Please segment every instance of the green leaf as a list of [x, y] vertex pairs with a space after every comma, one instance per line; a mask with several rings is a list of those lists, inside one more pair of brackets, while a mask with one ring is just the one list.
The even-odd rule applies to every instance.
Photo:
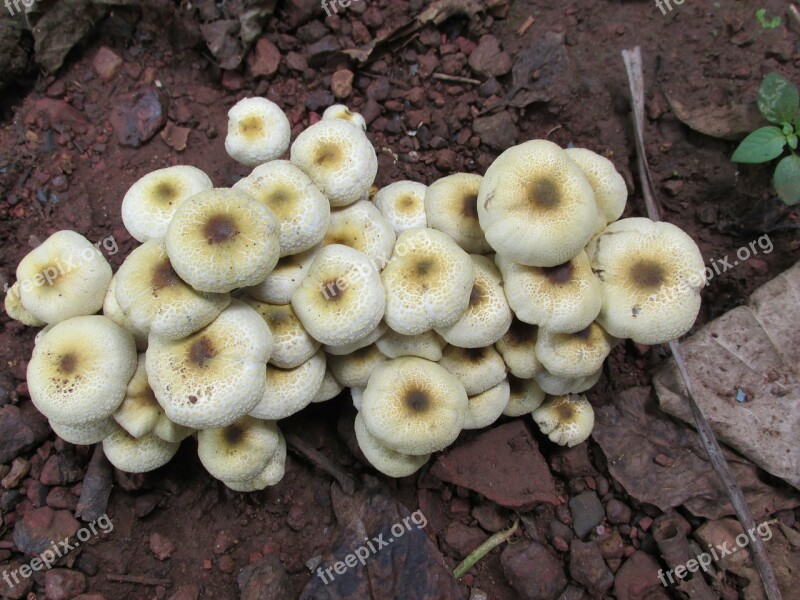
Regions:
[[781, 23], [781, 17], [776, 16], [769, 20], [767, 20], [766, 16], [767, 12], [766, 8], [760, 8], [755, 13], [758, 20], [763, 29], [774, 29], [778, 27]]
[[761, 112], [770, 122], [779, 123], [793, 121], [800, 107], [800, 96], [796, 87], [786, 79], [777, 73], [770, 73], [764, 79], [758, 93], [758, 105]]
[[800, 203], [800, 156], [792, 155], [784, 158], [778, 164], [774, 174], [773, 184], [779, 197], [788, 205], [794, 205]]
[[787, 135], [787, 140], [789, 147], [793, 150], [797, 150], [798, 146], [798, 138], [796, 134], [792, 134], [788, 136]]
[[736, 150], [732, 158], [733, 162], [748, 163], [761, 163], [769, 161], [780, 156], [787, 141], [785, 136], [779, 128], [772, 126], [768, 126], [759, 129], [753, 132], [744, 139]]

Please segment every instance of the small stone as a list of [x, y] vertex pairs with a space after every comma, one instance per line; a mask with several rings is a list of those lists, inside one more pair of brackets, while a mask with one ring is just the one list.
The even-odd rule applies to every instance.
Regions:
[[375, 79], [368, 85], [366, 93], [368, 98], [380, 102], [385, 101], [389, 96], [391, 92], [391, 85], [387, 77], [380, 77]]
[[353, 89], [353, 85], [354, 75], [352, 71], [348, 69], [342, 69], [335, 72], [332, 77], [331, 84], [331, 90], [337, 99], [344, 99], [351, 96]]
[[46, 498], [46, 505], [58, 510], [64, 510], [75, 511], [78, 503], [78, 498], [74, 495], [65, 487], [54, 487], [48, 494]]
[[599, 596], [611, 588], [614, 582], [614, 576], [608, 568], [600, 551], [593, 542], [586, 543], [574, 539], [570, 548], [570, 559], [569, 570], [571, 578], [585, 587], [595, 596]]
[[180, 152], [186, 149], [188, 143], [188, 139], [191, 129], [186, 127], [182, 127], [175, 124], [171, 121], [168, 121], [166, 125], [159, 135], [167, 145], [177, 151]]
[[62, 454], [57, 454], [50, 457], [43, 467], [39, 478], [42, 483], [49, 486], [60, 486], [79, 481], [83, 475], [83, 470], [73, 453], [68, 456]]
[[595, 491], [588, 491], [570, 499], [569, 504], [573, 522], [573, 528], [576, 534], [579, 538], [583, 538], [599, 524], [600, 524], [605, 516], [604, 508]]
[[218, 533], [214, 543], [214, 553], [219, 555], [227, 553], [231, 549], [239, 542], [234, 535], [224, 529]]
[[496, 114], [490, 116], [477, 118], [473, 123], [473, 132], [479, 136], [482, 143], [491, 148], [498, 151], [502, 151], [514, 145], [518, 137], [519, 132], [517, 126], [513, 121], [511, 114], [505, 110]]
[[124, 146], [138, 147], [150, 139], [164, 126], [166, 119], [157, 93], [152, 89], [147, 89], [122, 95], [114, 103], [109, 120], [117, 136], [119, 143]]
[[49, 507], [42, 507], [29, 511], [21, 520], [16, 523], [13, 536], [14, 542], [19, 551], [28, 555], [38, 555], [52, 544], [54, 540], [63, 540], [74, 536], [80, 528], [78, 521], [68, 511], [56, 511]]
[[286, 63], [288, 67], [292, 70], [302, 72], [308, 68], [308, 64], [305, 56], [299, 53], [295, 52], [289, 52], [286, 57]]
[[93, 59], [92, 66], [102, 80], [108, 81], [114, 77], [123, 63], [123, 59], [107, 47], [103, 46], [98, 50]]
[[318, 111], [332, 105], [335, 101], [333, 96], [329, 91], [322, 89], [318, 89], [309, 93], [305, 103], [306, 108], [310, 111]]
[[632, 517], [632, 511], [628, 506], [616, 498], [611, 498], [605, 505], [606, 514], [610, 523], [615, 524], [626, 524], [630, 522]]
[[[20, 600], [27, 597], [33, 587], [34, 583], [33, 579], [29, 577], [27, 578], [18, 576], [16, 581], [10, 577], [10, 585], [7, 581], [2, 581], [2, 587], [0, 587], [2, 591], [2, 598], [8, 598], [14, 600]], [[5, 573], [13, 573], [18, 572], [23, 565], [22, 561], [15, 561], [11, 563], [0, 563], [0, 574]]]
[[236, 570], [236, 564], [234, 560], [228, 555], [224, 555], [218, 560], [217, 565], [221, 572], [231, 574]]
[[256, 563], [245, 567], [240, 571], [237, 581], [241, 592], [240, 596], [241, 600], [281, 599], [290, 597], [290, 581], [282, 563], [277, 555], [267, 555]]
[[173, 543], [167, 538], [158, 533], [154, 533], [150, 535], [149, 546], [150, 550], [158, 560], [163, 561], [168, 559], [174, 551], [175, 547]]
[[458, 521], [453, 521], [447, 528], [444, 535], [444, 541], [457, 559], [462, 559], [468, 555], [487, 539], [487, 534], [478, 528], [467, 526]]
[[31, 466], [29, 461], [18, 456], [12, 463], [10, 472], [0, 481], [0, 485], [7, 489], [17, 488], [20, 482], [30, 471]]
[[244, 88], [246, 84], [244, 77], [239, 72], [227, 70], [222, 73], [221, 85], [226, 89], [230, 91], [238, 91]]
[[86, 589], [86, 577], [81, 573], [77, 571], [66, 569], [51, 569], [46, 572], [45, 577], [45, 592], [47, 600], [71, 600]]
[[456, 169], [458, 155], [455, 151], [449, 148], [443, 148], [436, 152], [436, 157], [435, 164], [438, 169], [443, 172], [450, 172]]
[[199, 588], [199, 584], [186, 584], [188, 585], [183, 585], [177, 588], [174, 593], [170, 596], [168, 600], [198, 600], [200, 591]]
[[660, 566], [651, 556], [642, 551], [634, 551], [632, 555], [628, 558], [616, 574], [614, 585], [614, 596], [620, 600], [636, 600], [644, 597], [650, 600], [667, 600], [669, 597], [658, 577]]
[[278, 71], [280, 65], [281, 55], [280, 50], [270, 40], [265, 37], [260, 37], [256, 43], [252, 53], [248, 56], [248, 65], [252, 74], [256, 76], [270, 77]]
[[517, 593], [526, 600], [555, 600], [568, 583], [565, 576], [561, 562], [543, 546], [535, 542], [509, 545], [503, 551], [500, 558], [504, 573]]
[[678, 196], [681, 192], [684, 186], [683, 181], [675, 179], [671, 179], [663, 183], [662, 187], [670, 196], [674, 197]]
[[46, 439], [50, 432], [50, 428], [45, 418], [26, 403], [24, 410], [15, 405], [7, 405], [0, 408], [0, 464], [9, 463], [24, 452], [33, 449]]
[[512, 60], [509, 54], [501, 49], [500, 42], [495, 36], [487, 34], [481, 37], [478, 45], [470, 55], [469, 60], [469, 64], [473, 71], [478, 74], [487, 77], [498, 77], [507, 74], [512, 69]]
[[494, 533], [503, 529], [508, 525], [508, 520], [502, 509], [495, 504], [490, 502], [485, 502], [472, 508], [472, 515], [483, 529], [489, 532]]
[[308, 64], [312, 67], [319, 67], [323, 65], [332, 54], [339, 51], [340, 47], [338, 38], [333, 35], [328, 35], [307, 47], [307, 56]]

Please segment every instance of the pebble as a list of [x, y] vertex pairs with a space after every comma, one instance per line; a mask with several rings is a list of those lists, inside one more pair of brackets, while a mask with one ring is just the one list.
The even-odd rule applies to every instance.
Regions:
[[60, 454], [56, 454], [47, 459], [39, 478], [42, 483], [49, 486], [59, 486], [75, 482], [81, 480], [83, 476], [83, 469], [73, 454], [68, 455]]
[[487, 539], [487, 534], [479, 528], [466, 526], [459, 521], [453, 521], [446, 529], [444, 535], [444, 541], [451, 551], [451, 554], [458, 559], [462, 559], [468, 555]]
[[495, 36], [487, 34], [481, 37], [479, 43], [469, 56], [469, 64], [472, 70], [477, 74], [486, 77], [498, 77], [506, 74], [510, 72], [512, 67], [512, 60], [509, 54], [501, 49], [500, 41]]
[[92, 65], [96, 73], [105, 81], [112, 79], [117, 73], [124, 62], [123, 59], [108, 47], [102, 46], [96, 53], [92, 61]]
[[614, 576], [608, 568], [598, 547], [592, 542], [585, 543], [574, 539], [570, 548], [570, 556], [569, 571], [572, 579], [585, 587], [595, 596], [599, 596], [611, 588], [614, 582]]
[[163, 561], [170, 558], [175, 549], [174, 544], [166, 537], [158, 533], [151, 533], [149, 540], [149, 549], [158, 560]]
[[632, 517], [632, 512], [630, 508], [621, 501], [615, 498], [611, 498], [606, 504], [605, 511], [610, 523], [615, 524], [626, 524], [630, 522]]
[[319, 111], [335, 103], [335, 100], [332, 94], [328, 90], [318, 89], [310, 92], [305, 102], [306, 108], [310, 111]]
[[664, 590], [662, 585], [658, 578], [660, 566], [651, 556], [641, 551], [634, 551], [621, 567], [616, 574], [614, 586], [614, 596], [620, 600], [634, 600], [645, 597], [649, 600], [667, 600], [669, 596]]
[[323, 65], [331, 54], [339, 51], [340, 47], [339, 42], [337, 37], [333, 35], [327, 35], [315, 43], [310, 44], [307, 48], [307, 60], [309, 65], [313, 67], [318, 67]]
[[281, 59], [281, 53], [277, 46], [264, 36], [258, 39], [252, 52], [248, 58], [248, 63], [251, 73], [255, 76], [271, 77], [278, 71]]
[[379, 77], [375, 79], [368, 85], [366, 93], [368, 99], [381, 102], [386, 100], [391, 92], [391, 85], [387, 77]]
[[82, 573], [73, 570], [56, 568], [48, 570], [45, 575], [45, 592], [47, 600], [71, 600], [86, 589], [86, 578]]
[[477, 118], [473, 123], [473, 130], [480, 138], [482, 143], [494, 150], [502, 151], [512, 146], [516, 143], [519, 133], [518, 128], [508, 111], [503, 111], [493, 115]]
[[199, 584], [186, 584], [188, 585], [183, 585], [177, 588], [174, 593], [170, 596], [168, 600], [197, 600], [199, 597]]
[[331, 81], [331, 90], [337, 99], [344, 99], [350, 97], [352, 94], [353, 89], [354, 73], [348, 69], [340, 69], [333, 74]]
[[19, 457], [13, 460], [10, 471], [8, 474], [3, 477], [0, 483], [4, 488], [9, 489], [16, 488], [24, 477], [29, 473], [31, 466], [29, 461], [23, 458]]
[[257, 563], [245, 567], [241, 570], [237, 579], [240, 590], [240, 599], [245, 600], [281, 600], [291, 597], [289, 578], [278, 556], [273, 554], [265, 556]]
[[214, 547], [214, 553], [219, 555], [227, 553], [231, 549], [238, 543], [237, 538], [227, 530], [221, 530], [215, 538]]
[[50, 428], [45, 418], [26, 404], [24, 411], [15, 405], [7, 405], [0, 408], [0, 464], [9, 463], [23, 453], [32, 449], [46, 439], [50, 432]]
[[443, 148], [438, 151], [437, 150], [435, 163], [436, 167], [441, 171], [445, 173], [455, 171], [457, 162], [458, 155], [455, 151], [449, 148]]
[[526, 600], [555, 600], [568, 584], [561, 561], [543, 546], [535, 542], [529, 542], [509, 545], [505, 548], [500, 557], [503, 570], [510, 583], [520, 596]]
[[492, 533], [500, 531], [506, 527], [508, 523], [507, 517], [504, 513], [505, 511], [492, 502], [484, 502], [473, 507], [471, 512], [472, 516], [476, 519], [481, 527], [485, 530]]
[[[137, 92], [122, 94], [115, 102], [110, 115], [109, 120], [117, 136], [118, 141], [122, 146], [138, 147], [149, 140], [164, 126], [166, 119], [158, 94], [153, 89], [147, 88]], [[225, 82], [225, 76], [223, 76], [223, 86]]]
[[571, 514], [573, 522], [573, 528], [576, 534], [579, 538], [583, 538], [599, 524], [600, 524], [605, 516], [604, 508], [597, 494], [593, 491], [587, 491], [570, 499], [569, 504]]
[[286, 63], [288, 67], [292, 70], [302, 72], [308, 68], [308, 64], [306, 59], [304, 55], [296, 52], [289, 52], [286, 57]]

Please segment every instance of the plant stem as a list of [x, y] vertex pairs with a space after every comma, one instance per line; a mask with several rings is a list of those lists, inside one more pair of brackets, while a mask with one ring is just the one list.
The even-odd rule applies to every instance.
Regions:
[[507, 530], [496, 533], [490, 537], [480, 545], [458, 565], [454, 571], [454, 577], [459, 580], [462, 577], [478, 562], [483, 558], [492, 550], [510, 538], [516, 531], [519, 525], [519, 517], [517, 514], [513, 525]]

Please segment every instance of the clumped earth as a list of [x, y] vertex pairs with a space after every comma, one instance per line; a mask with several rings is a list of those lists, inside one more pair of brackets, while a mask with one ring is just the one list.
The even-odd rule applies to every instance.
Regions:
[[[587, 1], [564, 4], [527, 1], [477, 3], [447, 2], [468, 12], [414, 26], [427, 3], [358, 0], [329, 17], [314, 0], [298, 0], [248, 18], [247, 7], [207, 2], [88, 8], [95, 23], [52, 75], [37, 71], [30, 58], [35, 46], [29, 34], [14, 29], [18, 42], [3, 67], [0, 133], [0, 276], [11, 285], [16, 265], [31, 248], [59, 229], [72, 229], [99, 243], [115, 270], [135, 245], [120, 223], [120, 205], [126, 189], [148, 171], [176, 164], [193, 164], [209, 174], [217, 186], [230, 186], [249, 171], [226, 156], [223, 144], [229, 108], [242, 97], [261, 94], [279, 104], [291, 119], [294, 137], [337, 100], [364, 115], [379, 158], [378, 187], [404, 178], [430, 183], [454, 171], [482, 172], [503, 149], [527, 139], [542, 138], [592, 149], [612, 159], [632, 192], [625, 216], [643, 215], [621, 50], [640, 44], [644, 53], [647, 100], [646, 146], [665, 218], [693, 235], [709, 265], [766, 234], [774, 245], [711, 279], [695, 329], [740, 304], [758, 287], [794, 264], [799, 257], [798, 215], [774, 198], [768, 166], [742, 167], [728, 160], [736, 144], [696, 133], [676, 118], [669, 99], [698, 111], [752, 100], [764, 74], [775, 71], [800, 84], [800, 28], [779, 0], [761, 1], [767, 15], [783, 17], [777, 28], [764, 28], [748, 3], [687, 2], [664, 14], [650, 2]], [[16, 569], [44, 547], [79, 530], [73, 513], [89, 523], [107, 512], [114, 529], [91, 538], [50, 572], [38, 572], [11, 590], [0, 579], [0, 593], [11, 597], [84, 598], [345, 598], [549, 598], [615, 597], [621, 599], [679, 597], [658, 582], [657, 569], [666, 568], [653, 537], [662, 509], [631, 497], [611, 475], [602, 449], [592, 440], [568, 451], [550, 444], [527, 419], [505, 419], [488, 431], [464, 433], [453, 448], [412, 477], [394, 481], [378, 476], [355, 456], [349, 396], [309, 408], [287, 421], [282, 429], [308, 446], [302, 455], [290, 452], [282, 484], [256, 494], [236, 494], [206, 474], [189, 439], [169, 466], [143, 477], [112, 473], [102, 457], [59, 440], [31, 406], [24, 375], [36, 332], [3, 316], [0, 334], [0, 572]], [[615, 349], [590, 399], [597, 410], [640, 406], [667, 440], [654, 461], [663, 467], [693, 433], [657, 410], [644, 387], [667, 356], [664, 348], [626, 344]], [[798, 585], [798, 493], [745, 463], [758, 499], [756, 519], [778, 518], [785, 543], [768, 542], [782, 583]], [[412, 532], [369, 560], [372, 585], [354, 570], [326, 587], [306, 564], [329, 566], [365, 542], [337, 525], [362, 522], [375, 536], [419, 508], [425, 516], [428, 543]], [[456, 585], [441, 576], [493, 533], [511, 526], [514, 509], [522, 514], [521, 525], [508, 544], [493, 551]], [[676, 508], [678, 524], [688, 532], [705, 526], [706, 540], [723, 529], [726, 500], [713, 488], [701, 509]], [[712, 597], [759, 598], [753, 569], [732, 568], [720, 573]], [[325, 470], [306, 459], [310, 449], [331, 463]], [[696, 478], [713, 478], [701, 460]], [[353, 496], [349, 476], [359, 483]]]

